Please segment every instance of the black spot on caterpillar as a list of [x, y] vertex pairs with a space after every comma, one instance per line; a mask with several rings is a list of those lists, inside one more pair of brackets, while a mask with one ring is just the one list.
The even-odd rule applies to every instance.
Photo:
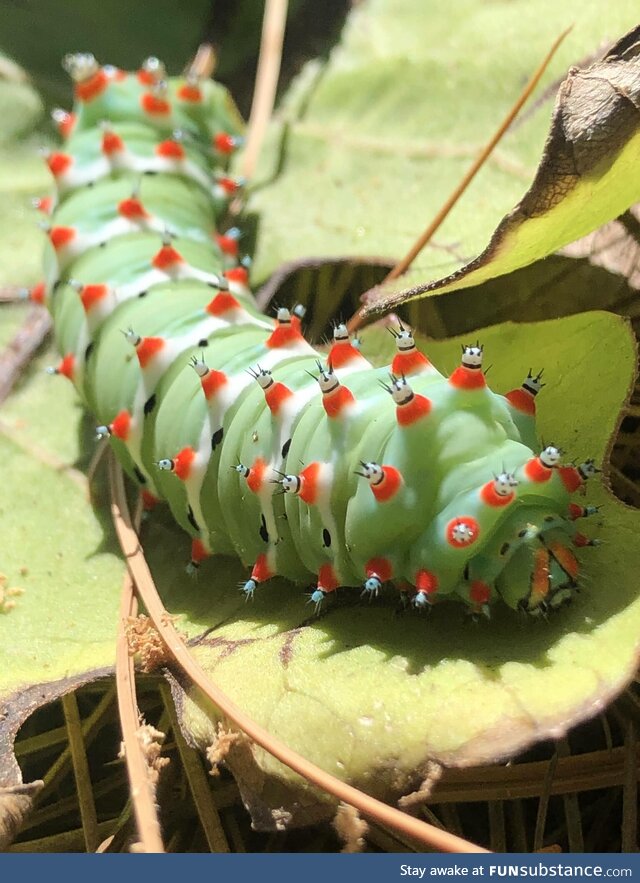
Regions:
[[194, 530], [198, 532], [200, 528], [192, 510], [191, 506], [187, 506], [187, 517], [189, 522]]
[[213, 433], [211, 440], [211, 447], [212, 451], [215, 451], [216, 447], [222, 443], [224, 433], [224, 429], [220, 428]]
[[[239, 230], [218, 231], [216, 224], [239, 186], [225, 171], [226, 146], [234, 144], [237, 125], [224, 89], [213, 83], [124, 74], [101, 68], [89, 55], [71, 61], [77, 96], [76, 114], [65, 127], [68, 146], [47, 159], [59, 187], [50, 235], [57, 259], [48, 298], [63, 359], [57, 371], [71, 379], [101, 422], [125, 468], [145, 486], [146, 498], [163, 498], [192, 538], [191, 560], [197, 564], [210, 554], [236, 552], [252, 570], [243, 590], [249, 595], [277, 573], [302, 584], [314, 577], [316, 603], [341, 586], [363, 586], [365, 593], [376, 594], [384, 583], [398, 581], [418, 608], [452, 597], [483, 613], [495, 599], [534, 613], [560, 604], [575, 585], [579, 565], [569, 545], [575, 534], [568, 497], [595, 469], [590, 460], [578, 467], [561, 465], [561, 452], [552, 444], [539, 448], [535, 433], [535, 400], [543, 381], [529, 370], [522, 385], [503, 396], [489, 389], [482, 369], [483, 349], [479, 343], [463, 346], [460, 366], [444, 377], [417, 348], [411, 331], [401, 325], [393, 330], [397, 351], [390, 366], [374, 369], [351, 342], [344, 324], [337, 325], [327, 358], [304, 341], [298, 316], [281, 307], [274, 321], [257, 310], [239, 256]], [[285, 462], [307, 464], [295, 473], [285, 472]], [[92, 182], [90, 207], [81, 191]], [[477, 436], [486, 440], [478, 458]]]

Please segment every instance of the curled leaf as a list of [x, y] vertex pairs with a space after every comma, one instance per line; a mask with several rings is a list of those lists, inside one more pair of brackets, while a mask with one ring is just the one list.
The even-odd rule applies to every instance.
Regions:
[[531, 264], [592, 231], [621, 214], [640, 198], [640, 182], [636, 171], [640, 156], [640, 30], [639, 26], [619, 40], [600, 61], [584, 70], [572, 68], [560, 88], [545, 149], [532, 185], [512, 211], [499, 223], [486, 249], [476, 258], [455, 272], [438, 280], [408, 288], [390, 293], [384, 288], [371, 292], [365, 312], [393, 309], [405, 301], [428, 294], [439, 294], [473, 286]]

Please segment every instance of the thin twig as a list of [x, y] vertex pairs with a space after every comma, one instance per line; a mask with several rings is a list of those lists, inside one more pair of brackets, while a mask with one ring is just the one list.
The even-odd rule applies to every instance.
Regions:
[[[528, 81], [520, 95], [480, 154], [424, 231], [407, 253], [393, 268], [381, 284], [383, 285], [397, 278], [407, 270], [418, 255], [429, 242], [451, 211], [504, 135], [522, 107], [534, 90], [557, 50], [571, 29], [571, 27], [565, 30], [554, 42], [551, 48], [542, 62]], [[361, 327], [365, 320], [359, 310], [348, 323], [348, 330], [353, 333]]]
[[217, 60], [215, 51], [211, 43], [205, 43], [200, 45], [193, 59], [187, 66], [185, 73], [188, 76], [193, 76], [202, 79], [208, 79], [212, 77], [216, 66]]
[[86, 852], [95, 852], [100, 842], [96, 809], [85, 745], [82, 733], [81, 721], [76, 696], [73, 692], [63, 696], [61, 701], [67, 730], [77, 791]]
[[227, 719], [231, 721], [251, 739], [280, 761], [314, 785], [329, 793], [339, 800], [354, 806], [362, 815], [392, 829], [397, 830], [434, 848], [447, 852], [484, 853], [485, 849], [454, 835], [440, 830], [389, 806], [330, 775], [276, 739], [244, 712], [211, 682], [204, 671], [190, 654], [172, 623], [159, 597], [136, 533], [132, 525], [125, 493], [122, 470], [112, 458], [110, 465], [110, 479], [112, 498], [111, 509], [117, 535], [133, 580], [156, 629], [162, 636], [170, 653], [185, 673], [218, 708]]
[[287, 0], [266, 0], [256, 80], [249, 119], [247, 141], [242, 161], [242, 175], [248, 179], [253, 177], [270, 118], [273, 110], [281, 63], [282, 51], [288, 4]]
[[[137, 601], [134, 594], [134, 588], [131, 576], [127, 573], [123, 581], [116, 649], [116, 683], [119, 715], [123, 738], [124, 753], [130, 784], [130, 790], [142, 851], [149, 853], [160, 853], [164, 852], [159, 822], [156, 809], [154, 788], [150, 779], [149, 768], [137, 735], [140, 725], [138, 708], [135, 689], [135, 674], [133, 658], [130, 654], [126, 634], [126, 628], [130, 617], [137, 615]], [[138, 507], [137, 522], [140, 516], [140, 507]]]

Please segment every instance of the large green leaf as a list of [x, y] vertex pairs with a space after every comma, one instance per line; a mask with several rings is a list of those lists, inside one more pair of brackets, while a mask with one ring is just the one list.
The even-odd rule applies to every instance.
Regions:
[[[89, 497], [89, 486], [82, 471], [93, 449], [89, 422], [83, 413], [71, 385], [45, 375], [44, 368], [54, 357], [48, 352], [37, 359], [0, 413], [0, 454], [2, 461], [2, 493], [0, 503], [0, 531], [3, 537], [0, 566], [9, 586], [24, 589], [11, 610], [0, 616], [0, 785], [11, 785], [21, 780], [10, 749], [14, 732], [30, 712], [47, 701], [102, 673], [114, 663], [118, 603], [124, 567], [111, 532], [105, 488], [97, 481], [92, 487], [93, 504]], [[25, 314], [23, 309], [2, 307], [2, 342], [12, 334]]]

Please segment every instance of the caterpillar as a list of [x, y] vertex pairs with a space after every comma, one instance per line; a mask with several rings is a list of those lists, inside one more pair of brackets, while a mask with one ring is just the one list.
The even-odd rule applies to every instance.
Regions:
[[219, 84], [192, 76], [168, 78], [162, 62], [149, 57], [134, 74], [99, 64], [91, 54], [74, 54], [64, 60], [75, 85], [74, 111], [53, 113], [66, 146], [45, 156], [56, 183], [56, 195], [37, 201], [47, 218], [48, 245], [44, 280], [31, 291], [31, 299], [49, 306], [61, 362], [50, 372], [69, 378], [98, 420], [97, 436], [108, 438], [123, 467], [139, 486], [148, 509], [163, 499], [192, 541], [189, 567], [194, 572], [208, 555], [237, 555], [251, 571], [240, 588], [247, 598], [276, 575], [313, 587], [309, 600], [318, 607], [340, 587], [356, 587], [370, 599], [391, 583], [419, 610], [445, 599], [462, 600], [473, 616], [487, 615], [495, 600], [537, 616], [568, 602], [578, 587], [579, 565], [573, 548], [596, 544], [576, 529], [576, 521], [597, 511], [570, 499], [597, 470], [596, 463], [564, 464], [558, 446], [536, 442], [535, 403], [544, 373], [529, 370], [521, 385], [501, 396], [486, 385], [481, 342], [463, 346], [459, 366], [445, 377], [418, 348], [412, 331], [399, 322], [391, 328], [397, 350], [390, 365], [377, 369], [367, 361], [342, 324], [336, 324], [328, 354], [317, 351], [303, 338], [301, 310], [278, 309], [274, 319], [259, 312], [248, 286], [248, 269], [239, 259], [238, 229], [220, 230], [228, 205], [243, 184], [228, 174], [228, 158], [241, 142], [241, 124], [227, 91]]

